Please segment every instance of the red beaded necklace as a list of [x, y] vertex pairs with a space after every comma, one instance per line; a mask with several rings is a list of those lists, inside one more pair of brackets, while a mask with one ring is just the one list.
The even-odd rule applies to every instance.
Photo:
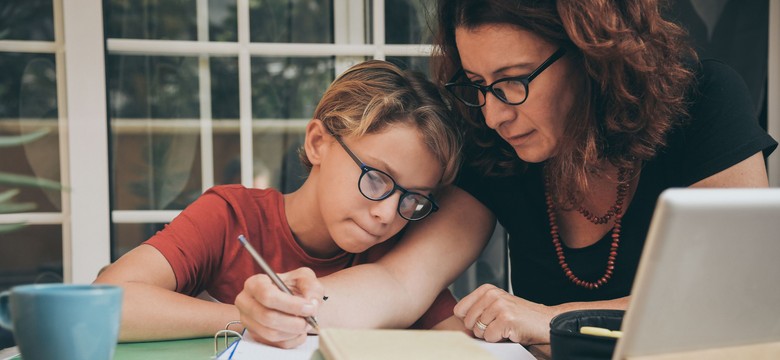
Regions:
[[603, 216], [594, 215], [582, 206], [579, 206], [578, 212], [588, 220], [595, 224], [605, 224], [614, 216], [614, 225], [612, 229], [612, 242], [607, 262], [605, 273], [598, 281], [592, 282], [581, 280], [573, 273], [566, 261], [558, 231], [557, 218], [555, 211], [555, 204], [552, 199], [549, 188], [549, 177], [545, 175], [545, 193], [552, 240], [560, 265], [568, 279], [578, 286], [590, 289], [596, 289], [607, 283], [613, 274], [615, 261], [619, 245], [621, 224], [623, 215], [622, 211], [624, 200], [630, 189], [630, 181], [633, 171], [620, 166], [618, 173], [618, 184], [616, 188], [616, 201]]

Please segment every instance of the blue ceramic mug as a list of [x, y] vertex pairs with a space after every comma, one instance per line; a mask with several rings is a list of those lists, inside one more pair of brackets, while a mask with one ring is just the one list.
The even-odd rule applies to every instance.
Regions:
[[107, 360], [113, 358], [118, 338], [121, 313], [122, 290], [119, 286], [104, 285], [44, 284], [16, 286], [0, 294], [0, 326], [13, 331], [15, 340], [24, 360], [76, 359], [83, 360]]

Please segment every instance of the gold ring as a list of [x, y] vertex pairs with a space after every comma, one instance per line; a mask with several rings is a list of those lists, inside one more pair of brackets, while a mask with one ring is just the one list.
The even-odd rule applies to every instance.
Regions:
[[487, 325], [483, 323], [479, 320], [477, 320], [475, 325], [476, 325], [477, 328], [484, 332], [486, 330], [487, 326]]

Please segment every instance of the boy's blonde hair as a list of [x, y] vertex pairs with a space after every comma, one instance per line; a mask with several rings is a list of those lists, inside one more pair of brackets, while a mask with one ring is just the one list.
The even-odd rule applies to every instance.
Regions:
[[[402, 70], [388, 61], [372, 60], [355, 65], [343, 73], [331, 84], [322, 97], [314, 113], [313, 118], [320, 119], [331, 133], [342, 137], [359, 136], [380, 132], [395, 124], [403, 124], [412, 125], [419, 129], [425, 143], [438, 160], [443, 170], [441, 184], [448, 184], [453, 181], [459, 168], [462, 140], [459, 129], [460, 121], [446, 104], [437, 88], [420, 74]], [[302, 163], [310, 170], [312, 166], [303, 148], [298, 152]]]

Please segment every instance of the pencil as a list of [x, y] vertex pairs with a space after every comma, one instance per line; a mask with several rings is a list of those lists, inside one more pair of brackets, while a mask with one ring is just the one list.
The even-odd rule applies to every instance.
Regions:
[[[242, 234], [238, 236], [238, 239], [264, 271], [279, 289], [289, 295], [294, 295], [279, 277], [270, 267], [267, 263]], [[319, 332], [319, 327], [316, 319], [312, 316], [308, 316], [304, 318], [311, 326]]]

